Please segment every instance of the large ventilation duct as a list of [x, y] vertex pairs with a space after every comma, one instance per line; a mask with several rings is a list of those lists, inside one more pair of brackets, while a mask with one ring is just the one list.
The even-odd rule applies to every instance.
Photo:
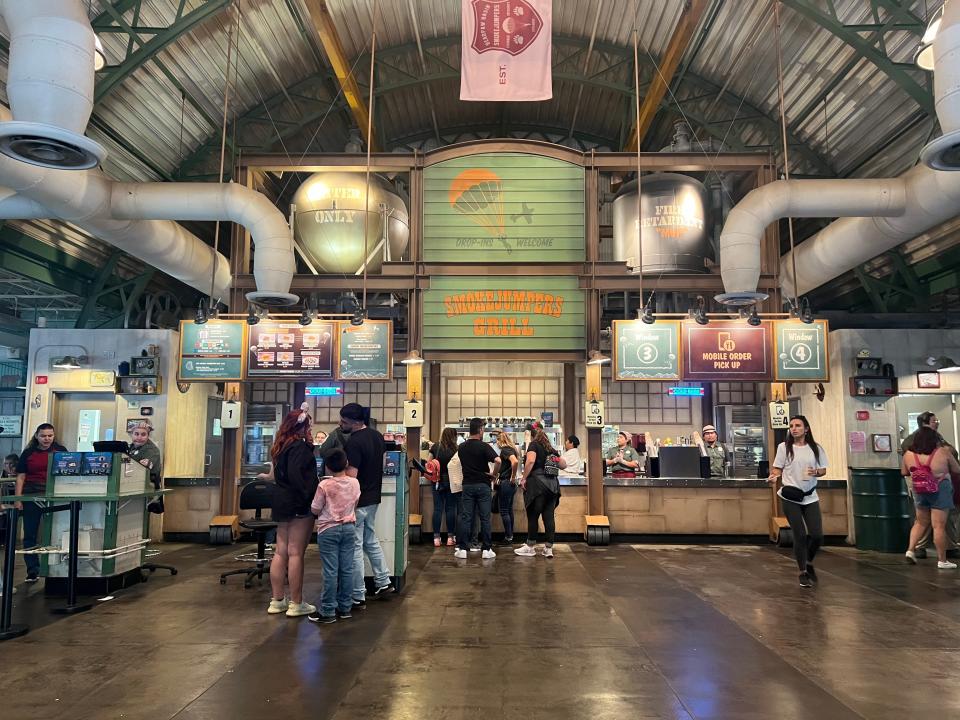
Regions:
[[79, 0], [0, 0], [0, 10], [11, 32], [10, 57], [7, 86], [13, 118], [0, 110], [0, 183], [0, 216], [4, 219], [54, 218], [68, 221], [206, 294], [210, 292], [213, 278], [213, 296], [226, 300], [231, 281], [228, 260], [172, 220], [216, 220], [236, 222], [249, 230], [255, 244], [254, 273], [258, 290], [246, 296], [259, 304], [277, 306], [295, 303], [298, 298], [288, 292], [295, 270], [292, 237], [283, 214], [258, 192], [230, 184], [119, 184], [91, 167], [104, 157], [98, 145], [82, 135], [93, 107], [94, 33]]
[[[960, 198], [960, 176], [918, 165], [898, 178], [879, 180], [814, 180], [778, 181], [752, 191], [731, 211], [721, 235], [720, 246], [721, 273], [727, 295], [746, 295], [755, 292], [759, 280], [761, 238], [767, 225], [783, 217], [842, 217], [796, 248], [796, 286], [793, 281], [794, 258], [787, 252], [780, 260], [782, 287], [787, 296], [801, 295], [957, 215]], [[960, 84], [960, 0], [946, 3], [942, 24], [934, 42], [936, 107], [938, 118], [946, 136], [960, 128], [960, 109], [957, 92]]]

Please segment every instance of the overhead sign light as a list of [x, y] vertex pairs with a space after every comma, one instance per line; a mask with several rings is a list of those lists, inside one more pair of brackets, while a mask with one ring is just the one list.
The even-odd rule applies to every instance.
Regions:
[[705, 393], [705, 389], [703, 387], [695, 386], [673, 386], [668, 388], [668, 395], [680, 397], [703, 397]]
[[344, 390], [339, 386], [307, 386], [305, 389], [305, 396], [318, 397], [325, 397], [342, 396]]

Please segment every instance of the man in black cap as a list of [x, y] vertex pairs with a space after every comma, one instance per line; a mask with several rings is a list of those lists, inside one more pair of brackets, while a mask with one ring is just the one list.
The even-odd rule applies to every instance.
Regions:
[[385, 557], [375, 530], [376, 515], [381, 499], [385, 445], [383, 437], [379, 432], [367, 426], [370, 418], [369, 410], [356, 403], [349, 403], [340, 410], [340, 427], [348, 434], [345, 449], [349, 463], [347, 474], [358, 479], [361, 492], [356, 509], [356, 533], [353, 600], [355, 609], [365, 607], [366, 592], [363, 557], [365, 553], [373, 571], [374, 597], [382, 597], [393, 589]]

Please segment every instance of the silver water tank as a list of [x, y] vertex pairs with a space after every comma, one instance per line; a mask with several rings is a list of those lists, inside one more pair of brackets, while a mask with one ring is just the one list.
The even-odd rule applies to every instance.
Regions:
[[364, 243], [364, 224], [366, 215], [366, 236], [367, 272], [380, 272], [385, 255], [392, 260], [401, 260], [409, 243], [409, 217], [406, 204], [385, 179], [375, 175], [370, 175], [370, 199], [366, 201], [366, 181], [364, 173], [338, 172], [324, 172], [311, 175], [297, 190], [293, 199], [295, 236], [311, 263], [320, 273], [361, 274], [363, 269]]
[[[676, 173], [661, 173], [643, 176], [640, 209], [640, 223], [642, 227], [642, 274], [706, 273], [705, 259], [712, 256], [709, 234], [709, 203], [707, 188], [694, 178]], [[639, 268], [637, 186], [636, 180], [622, 186], [613, 203], [613, 247], [615, 260], [624, 262], [636, 272]]]

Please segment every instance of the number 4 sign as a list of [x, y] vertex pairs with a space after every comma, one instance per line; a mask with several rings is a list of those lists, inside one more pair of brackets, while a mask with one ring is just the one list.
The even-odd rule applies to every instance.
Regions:
[[778, 401], [769, 403], [770, 421], [771, 429], [785, 429], [789, 427], [788, 408], [787, 404], [783, 402]]
[[424, 426], [423, 413], [423, 403], [420, 401], [404, 401], [404, 427], [411, 428]]

